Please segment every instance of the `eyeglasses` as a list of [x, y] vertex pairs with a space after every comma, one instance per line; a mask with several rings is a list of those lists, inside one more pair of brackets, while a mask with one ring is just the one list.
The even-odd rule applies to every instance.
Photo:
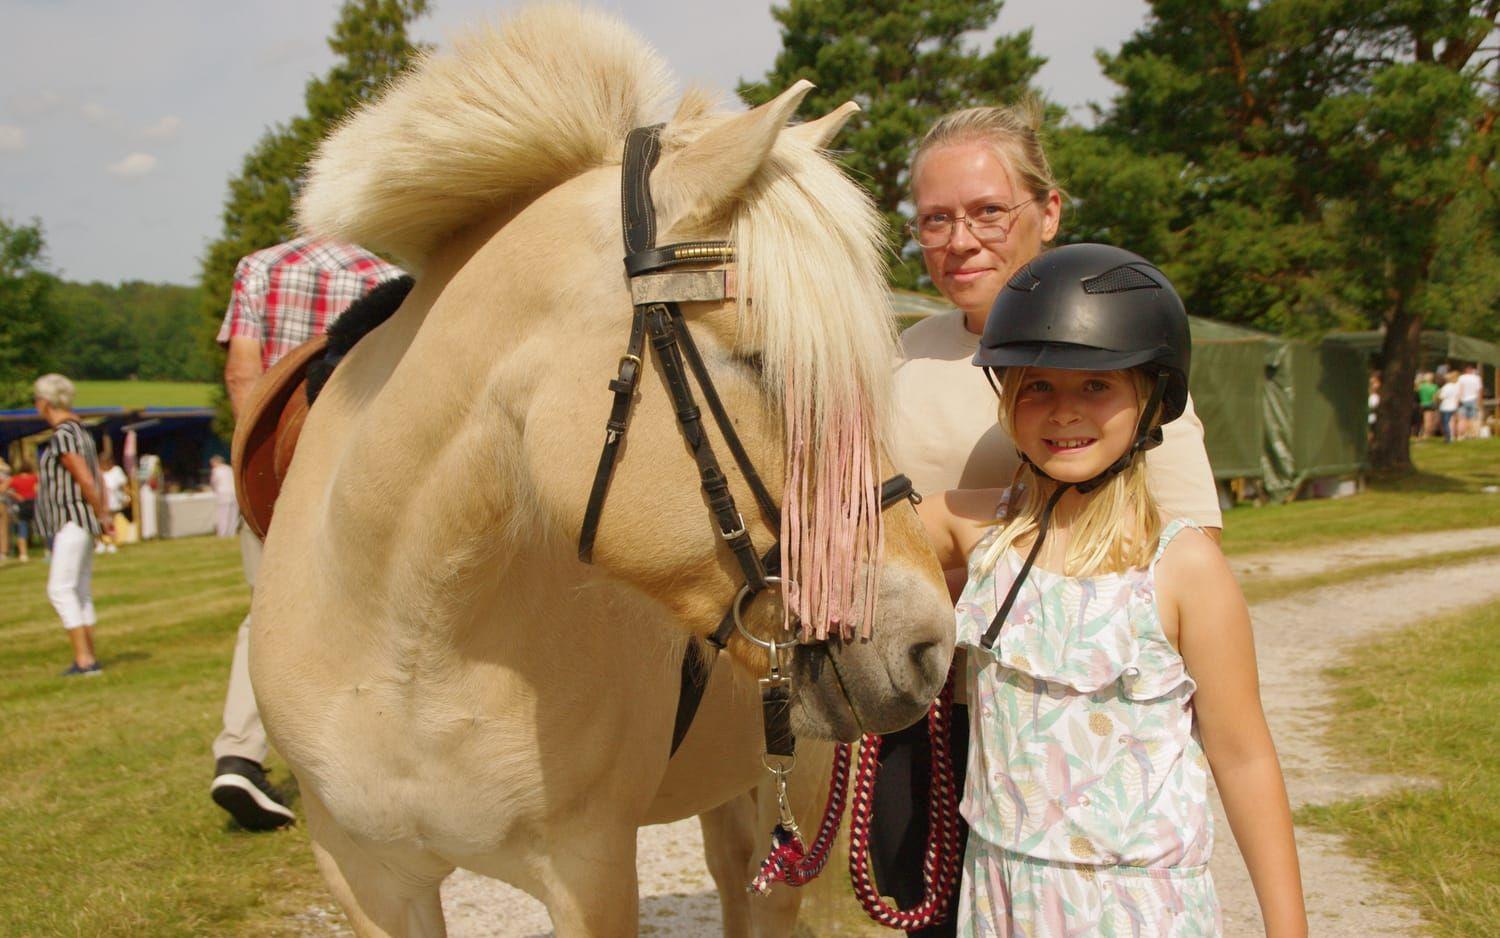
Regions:
[[905, 228], [922, 248], [937, 248], [949, 244], [958, 222], [963, 222], [976, 240], [982, 243], [997, 244], [1005, 241], [1014, 225], [1021, 209], [1036, 200], [1032, 198], [1008, 207], [997, 204], [984, 205], [970, 215], [954, 215], [944, 212], [918, 214]]

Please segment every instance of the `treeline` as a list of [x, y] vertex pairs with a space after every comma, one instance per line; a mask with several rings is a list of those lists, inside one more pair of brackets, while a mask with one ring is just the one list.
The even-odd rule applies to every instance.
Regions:
[[57, 326], [57, 337], [52, 354], [55, 368], [73, 378], [88, 380], [134, 379], [176, 381], [213, 381], [218, 365], [201, 327], [198, 288], [132, 281], [117, 285], [56, 281], [49, 294]]
[[211, 381], [222, 365], [202, 325], [198, 288], [133, 281], [116, 285], [66, 282], [47, 269], [45, 236], [40, 222], [16, 223], [0, 215], [0, 407], [24, 406], [30, 402], [30, 384], [39, 374], [55, 370], [79, 380], [114, 380]]

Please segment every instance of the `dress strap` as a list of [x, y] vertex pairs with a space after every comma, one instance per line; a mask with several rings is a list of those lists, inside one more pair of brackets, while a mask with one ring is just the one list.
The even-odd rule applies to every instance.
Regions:
[[1176, 518], [1169, 522], [1162, 531], [1156, 551], [1152, 561], [1153, 567], [1161, 558], [1173, 538], [1182, 531], [1190, 528], [1195, 530], [1202, 531], [1202, 526], [1190, 519], [1182, 518]]

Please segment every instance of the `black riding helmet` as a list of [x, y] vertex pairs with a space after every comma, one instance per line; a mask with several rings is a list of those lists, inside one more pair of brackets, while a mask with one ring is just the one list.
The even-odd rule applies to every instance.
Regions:
[[1155, 265], [1128, 251], [1104, 244], [1072, 244], [1045, 252], [1020, 269], [1003, 288], [992, 307], [973, 364], [987, 369], [1028, 366], [1107, 372], [1151, 365], [1167, 376], [1161, 400], [1161, 423], [1180, 417], [1187, 403], [1190, 354], [1189, 326], [1183, 303], [1165, 275]]
[[[1069, 488], [1091, 492], [1128, 467], [1140, 452], [1161, 443], [1161, 425], [1179, 417], [1187, 407], [1191, 333], [1183, 303], [1163, 272], [1136, 254], [1103, 244], [1073, 244], [1046, 251], [1023, 267], [1007, 283], [992, 306], [973, 364], [984, 368], [998, 394], [993, 368], [1038, 367], [1085, 371], [1111, 371], [1143, 368], [1154, 374], [1153, 390], [1142, 408], [1133, 445], [1098, 476], [1082, 482], [1058, 484], [1040, 515], [1036, 540], [982, 643], [991, 648], [1040, 550], [1054, 506]], [[1021, 457], [1040, 477], [1049, 478], [1022, 453]]]

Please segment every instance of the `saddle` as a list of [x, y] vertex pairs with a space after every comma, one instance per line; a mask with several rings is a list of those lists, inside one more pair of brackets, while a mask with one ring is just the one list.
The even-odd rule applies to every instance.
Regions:
[[237, 497], [242, 517], [257, 537], [264, 539], [270, 523], [275, 502], [289, 467], [309, 408], [308, 367], [321, 360], [328, 344], [328, 336], [319, 336], [296, 347], [262, 375], [252, 389], [244, 412], [237, 421], [233, 438], [231, 460], [235, 478]]
[[348, 307], [329, 327], [327, 333], [297, 346], [263, 374], [251, 390], [250, 397], [236, 424], [231, 457], [241, 514], [252, 531], [263, 540], [270, 524], [274, 505], [289, 468], [307, 413], [339, 362], [366, 335], [392, 317], [415, 285], [412, 276], [406, 275], [383, 282]]

